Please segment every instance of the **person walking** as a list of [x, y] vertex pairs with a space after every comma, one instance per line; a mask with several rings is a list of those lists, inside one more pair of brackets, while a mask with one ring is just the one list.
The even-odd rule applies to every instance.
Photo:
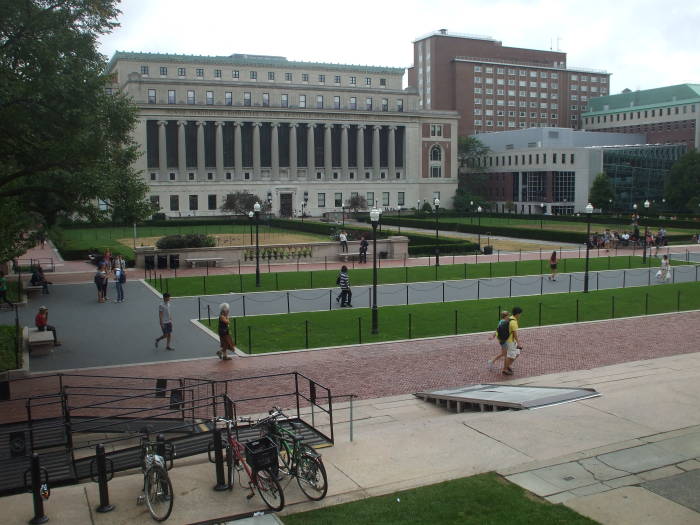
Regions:
[[162, 334], [161, 336], [155, 339], [155, 347], [158, 348], [159, 343], [162, 339], [166, 339], [166, 350], [174, 350], [170, 343], [171, 343], [171, 339], [173, 327], [172, 317], [170, 307], [170, 294], [166, 292], [163, 296], [163, 301], [159, 306], [159, 318]]
[[339, 239], [341, 247], [341, 252], [348, 252], [348, 246], [347, 242], [348, 238], [347, 237], [347, 233], [343, 230], [342, 230], [339, 235]]
[[126, 281], [126, 273], [122, 266], [115, 266], [114, 271], [114, 277], [116, 290], [117, 294], [117, 298], [116, 302], [119, 303], [124, 301], [124, 293], [123, 286]]
[[97, 290], [98, 303], [105, 303], [105, 295], [104, 291], [106, 284], [106, 272], [104, 269], [104, 264], [100, 263], [96, 272], [94, 276], [94, 282], [96, 286]]
[[0, 271], [0, 301], [2, 301], [9, 305], [11, 309], [14, 308], [14, 304], [7, 299], [7, 281], [5, 277], [4, 272]]
[[557, 269], [557, 254], [556, 250], [552, 252], [549, 262], [551, 274], [548, 278], [548, 279], [552, 281], [556, 281]]
[[41, 306], [35, 318], [35, 325], [38, 331], [51, 331], [53, 336], [54, 342], [54, 346], [61, 346], [61, 343], [58, 341], [57, 336], [56, 328], [53, 326], [48, 324], [48, 308], [45, 306]]
[[229, 315], [230, 311], [230, 307], [228, 303], [222, 303], [220, 306], [220, 313], [218, 321], [218, 332], [220, 340], [220, 349], [216, 352], [218, 357], [223, 360], [231, 360], [231, 357], [227, 355], [227, 351], [234, 352], [234, 344], [230, 332], [230, 320]]
[[670, 271], [670, 263], [668, 255], [663, 255], [660, 268], [656, 275], [657, 279], [663, 282], [670, 280], [671, 276]]
[[341, 290], [340, 305], [342, 307], [349, 306], [347, 307], [352, 307], [351, 301], [352, 299], [352, 292], [350, 288], [350, 282], [348, 274], [348, 270], [347, 266], [343, 265], [337, 280], [339, 286]]
[[497, 355], [487, 361], [487, 367], [489, 370], [493, 370], [496, 362], [500, 359], [505, 359], [507, 352], [507, 340], [509, 336], [509, 319], [510, 313], [505, 310], [501, 312], [501, 317], [497, 326], [496, 331], [492, 338], [493, 339], [497, 338], [499, 342], [501, 350]]
[[362, 235], [359, 247], [359, 262], [362, 263], [366, 263], [367, 261], [367, 256], [368, 246], [369, 244], [365, 236], [366, 235]]
[[504, 366], [502, 372], [503, 375], [514, 375], [511, 366], [520, 353], [522, 347], [519, 340], [518, 329], [519, 331], [519, 321], [523, 309], [517, 306], [512, 309], [512, 314], [509, 318], [509, 334], [506, 343], [507, 347], [506, 352], [506, 356], [504, 360]]

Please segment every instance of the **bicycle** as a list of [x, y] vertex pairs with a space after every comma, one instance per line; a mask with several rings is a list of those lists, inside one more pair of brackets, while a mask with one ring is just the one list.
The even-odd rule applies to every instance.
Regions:
[[270, 410], [268, 417], [258, 420], [254, 425], [264, 427], [267, 435], [278, 446], [279, 454], [278, 471], [285, 475], [294, 477], [303, 493], [310, 499], [316, 501], [323, 499], [326, 495], [328, 489], [327, 474], [320, 454], [308, 445], [303, 443], [303, 438], [282, 426], [279, 420], [283, 418], [291, 423], [292, 428], [298, 429], [300, 425], [296, 424], [277, 407]]
[[[174, 501], [174, 494], [168, 472], [168, 466], [164, 455], [170, 455], [170, 468], [172, 468], [174, 451], [173, 445], [165, 442], [152, 441], [146, 436], [141, 440], [142, 470], [144, 476], [143, 493], [137, 499], [137, 504], [145, 503], [154, 521], [164, 521], [170, 516]], [[160, 455], [160, 447], [165, 448]]]
[[[272, 440], [264, 438], [245, 443], [238, 442], [233, 431], [237, 425], [237, 421], [220, 417], [213, 419], [214, 424], [221, 422], [226, 425], [227, 433], [225, 440], [227, 454], [228, 486], [229, 490], [233, 489], [233, 468], [239, 472], [239, 482], [243, 488], [241, 480], [241, 472], [245, 472], [248, 477], [248, 486], [250, 493], [245, 497], [250, 500], [254, 495], [254, 488], [256, 488], [261, 498], [272, 511], [279, 511], [283, 509], [285, 502], [283, 490], [271, 469], [276, 463], [277, 452], [276, 446]], [[239, 422], [253, 422], [248, 418], [240, 417]]]

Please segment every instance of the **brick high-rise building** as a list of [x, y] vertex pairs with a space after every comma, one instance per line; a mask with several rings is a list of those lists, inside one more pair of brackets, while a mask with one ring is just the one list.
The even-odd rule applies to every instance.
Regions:
[[419, 109], [432, 110], [455, 110], [460, 113], [459, 136], [465, 136], [480, 133], [535, 127], [565, 127], [581, 129], [581, 113], [586, 111], [589, 98], [607, 95], [609, 91], [609, 72], [567, 67], [567, 53], [507, 47], [490, 38], [448, 34], [447, 30], [442, 29], [414, 41], [414, 65], [408, 70], [408, 85], [417, 90]]

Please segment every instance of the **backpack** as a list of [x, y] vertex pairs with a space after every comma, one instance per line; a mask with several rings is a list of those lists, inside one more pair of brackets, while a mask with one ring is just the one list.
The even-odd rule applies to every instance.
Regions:
[[126, 282], [126, 272], [122, 269], [119, 270], [118, 282], [122, 284]]
[[99, 272], [99, 271], [95, 274], [94, 279], [95, 284], [102, 285], [104, 282], [104, 278], [101, 272]]
[[505, 320], [500, 320], [497, 329], [497, 335], [499, 342], [503, 343], [506, 342], [510, 335], [509, 321]]

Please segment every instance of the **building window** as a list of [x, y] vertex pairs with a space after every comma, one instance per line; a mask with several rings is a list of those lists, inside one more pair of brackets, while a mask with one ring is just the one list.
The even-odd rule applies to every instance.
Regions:
[[168, 72], [168, 68], [166, 67], [161, 66], [159, 69], [160, 71], [160, 75], [163, 76], [167, 76]]
[[382, 100], [382, 111], [387, 112], [389, 109], [389, 103], [388, 99], [384, 98]]
[[442, 125], [438, 125], [434, 124], [430, 126], [430, 136], [433, 137], [442, 137]]
[[232, 173], [230, 172], [226, 172], [225, 175], [225, 179], [228, 180], [232, 180]]
[[403, 112], [404, 110], [403, 99], [397, 99], [396, 102], [396, 108], [397, 112]]
[[251, 106], [251, 92], [244, 92], [244, 97], [243, 102], [244, 106]]
[[479, 65], [475, 66], [474, 67], [474, 72], [480, 72], [478, 73], [482, 72], [482, 66], [477, 66]]
[[204, 69], [202, 68], [196, 68], [196, 77], [201, 78], [204, 76]]
[[366, 100], [366, 110], [368, 111], [372, 111], [372, 97], [367, 97]]
[[268, 80], [270, 81], [274, 81], [275, 79], [275, 72], [268, 72]]
[[177, 73], [179, 77], [185, 77], [186, 75], [186, 68], [182, 67], [178, 67], [177, 69]]
[[341, 105], [340, 96], [334, 96], [333, 99], [333, 105], [334, 109], [340, 109]]
[[334, 206], [337, 207], [343, 207], [342, 194], [341, 192], [336, 192], [338, 193], [334, 193]]
[[214, 78], [218, 78], [218, 79], [222, 78], [222, 70], [220, 69], [215, 69], [214, 72]]
[[353, 110], [356, 110], [357, 108], [357, 98], [355, 97], [350, 97], [349, 108]]
[[398, 192], [397, 195], [397, 205], [400, 206], [404, 206], [405, 204], [405, 192]]
[[372, 207], [375, 205], [374, 198], [374, 192], [367, 192], [366, 195], [366, 199], [368, 207]]
[[233, 70], [232, 73], [232, 78], [237, 79], [241, 78], [240, 77], [240, 73], [239, 70]]
[[281, 107], [286, 108], [288, 107], [288, 94], [282, 94], [280, 103]]
[[189, 198], [189, 209], [192, 210], [198, 210], [198, 196], [196, 195], [190, 195]]
[[155, 206], [159, 211], [160, 209], [160, 201], [159, 196], [155, 195], [151, 195], [149, 199], [151, 204]]
[[434, 144], [431, 149], [429, 154], [430, 168], [430, 178], [440, 178], [442, 175], [442, 151], [440, 147]]
[[370, 179], [371, 177], [371, 173], [367, 171], [365, 173], [365, 179]]
[[269, 93], [263, 93], [262, 96], [262, 103], [263, 107], [269, 107], [270, 105], [270, 98]]
[[299, 107], [302, 108], [306, 108], [306, 95], [299, 95]]
[[157, 174], [155, 172], [151, 172], [150, 175], [150, 180], [152, 181], [156, 181], [157, 179]]
[[195, 91], [193, 90], [188, 90], [187, 93], [187, 104], [195, 104], [196, 100], [195, 99]]
[[249, 75], [250, 80], [257, 80], [257, 71], [251, 71], [250, 70]]
[[244, 180], [250, 180], [250, 172], [245, 172], [244, 175]]
[[321, 208], [325, 207], [325, 193], [318, 193], [317, 196], [317, 205], [320, 209]]
[[176, 102], [176, 94], [175, 90], [168, 90], [168, 104], [175, 104]]
[[207, 175], [207, 180], [214, 180], [214, 176], [213, 172], [208, 172]]
[[151, 104], [155, 104], [156, 102], [156, 90], [154, 89], [148, 89], [148, 103]]
[[173, 211], [179, 211], [179, 196], [177, 195], [171, 195], [170, 198], [170, 210]]
[[232, 105], [232, 92], [225, 92], [225, 105], [230, 106]]
[[357, 78], [355, 76], [351, 76], [350, 75], [349, 80], [350, 85], [356, 85], [357, 81]]
[[206, 104], [209, 105], [213, 105], [214, 103], [214, 92], [212, 91], [207, 91], [206, 94]]
[[554, 171], [553, 174], [554, 181], [553, 196], [555, 202], [574, 202], [575, 196], [575, 172], [571, 171], [563, 172]]
[[140, 69], [142, 75], [147, 76], [149, 75], [149, 66], [145, 65], [142, 65]]
[[325, 74], [319, 74], [318, 77], [318, 82], [321, 83], [325, 83]]
[[382, 205], [385, 206], [389, 206], [390, 204], [390, 193], [388, 192], [382, 192]]
[[170, 172], [169, 177], [170, 181], [174, 181], [176, 180], [175, 173]]
[[309, 78], [309, 77], [308, 73], [302, 73], [302, 82], [308, 82]]
[[370, 86], [372, 85], [372, 81], [371, 77], [366, 77], [365, 80], [365, 84], [366, 86]]
[[293, 74], [289, 72], [288, 72], [286, 73], [285, 74], [285, 81], [291, 82], [293, 79]]
[[216, 210], [217, 208], [217, 198], [215, 194], [210, 194], [212, 195], [208, 195], [208, 210]]

